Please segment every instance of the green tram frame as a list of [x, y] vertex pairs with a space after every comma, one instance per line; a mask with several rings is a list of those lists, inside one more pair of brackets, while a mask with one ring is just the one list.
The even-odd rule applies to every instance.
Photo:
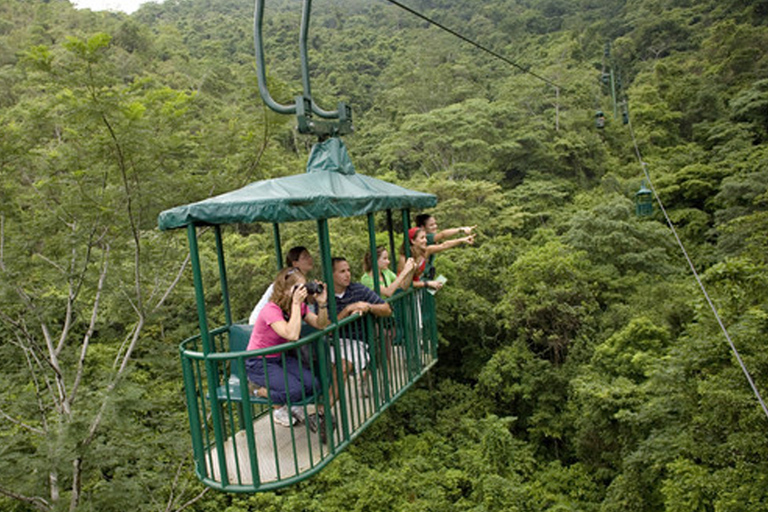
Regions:
[[[320, 392], [287, 405], [300, 407], [307, 416], [320, 404], [335, 415], [336, 429], [326, 428], [327, 444], [321, 442], [320, 434], [303, 422], [286, 428], [275, 424], [271, 399], [258, 397], [249, 386], [239, 386], [247, 381], [245, 361], [276, 350], [245, 351], [251, 327], [232, 321], [221, 225], [260, 222], [272, 222], [278, 267], [282, 261], [280, 223], [315, 220], [324, 281], [333, 286], [328, 218], [367, 215], [370, 250], [376, 254], [374, 213], [386, 212], [391, 254], [396, 254], [392, 211], [401, 211], [403, 234], [408, 232], [410, 210], [435, 206], [436, 196], [411, 190], [355, 173], [342, 141], [333, 137], [314, 146], [304, 174], [253, 183], [239, 190], [162, 212], [158, 221], [161, 230], [187, 228], [200, 332], [179, 344], [196, 473], [204, 485], [227, 492], [256, 492], [278, 489], [306, 479], [324, 467], [437, 362], [437, 334], [434, 296], [412, 287], [387, 299], [393, 310], [392, 318], [363, 317], [369, 356], [370, 394], [364, 394], [353, 376], [342, 382], [341, 368], [330, 364], [330, 356], [340, 359], [340, 339], [345, 338], [345, 327], [359, 318], [358, 313], [339, 322], [334, 294], [329, 289], [329, 326], [278, 348], [282, 358], [290, 353], [297, 354], [304, 365], [310, 366], [321, 387]], [[209, 329], [198, 244], [198, 228], [212, 226], [215, 239], [221, 297], [226, 325]], [[328, 391], [335, 378], [337, 395], [334, 405], [329, 402]], [[376, 292], [380, 287], [375, 258], [373, 259]]]

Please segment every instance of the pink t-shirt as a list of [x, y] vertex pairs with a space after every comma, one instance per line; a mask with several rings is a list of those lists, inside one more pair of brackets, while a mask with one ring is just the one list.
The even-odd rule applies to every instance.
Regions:
[[[246, 350], [256, 350], [276, 346], [288, 341], [277, 334], [270, 325], [278, 321], [286, 321], [282, 309], [275, 303], [270, 301], [263, 308], [256, 319], [248, 345]], [[301, 304], [301, 314], [302, 318], [306, 315], [307, 309], [306, 304]], [[270, 357], [278, 357], [278, 355], [271, 355]]]

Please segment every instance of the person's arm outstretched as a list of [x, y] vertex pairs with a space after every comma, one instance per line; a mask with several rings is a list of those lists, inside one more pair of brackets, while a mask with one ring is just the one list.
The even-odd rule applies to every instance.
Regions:
[[460, 238], [448, 240], [439, 244], [429, 245], [426, 248], [426, 257], [439, 253], [446, 250], [460, 245], [465, 243], [471, 245], [474, 243], [474, 239], [475, 235], [473, 234], [468, 236]]
[[434, 241], [436, 244], [441, 242], [442, 240], [451, 238], [457, 235], [461, 234], [465, 235], [469, 235], [473, 234], [473, 230], [478, 226], [475, 225], [473, 226], [466, 226], [454, 228], [445, 229], [440, 231], [434, 235]]

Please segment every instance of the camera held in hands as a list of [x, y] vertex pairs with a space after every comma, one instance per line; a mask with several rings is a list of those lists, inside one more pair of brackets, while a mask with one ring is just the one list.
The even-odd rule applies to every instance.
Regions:
[[308, 295], [312, 295], [321, 294], [324, 290], [324, 286], [322, 283], [314, 282], [307, 282], [304, 286], [306, 290]]

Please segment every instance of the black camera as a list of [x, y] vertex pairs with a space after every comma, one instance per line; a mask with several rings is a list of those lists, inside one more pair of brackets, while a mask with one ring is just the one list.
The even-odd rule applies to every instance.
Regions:
[[322, 283], [312, 282], [307, 282], [304, 286], [306, 290], [308, 295], [313, 295], [322, 293], [324, 290], [324, 286]]

